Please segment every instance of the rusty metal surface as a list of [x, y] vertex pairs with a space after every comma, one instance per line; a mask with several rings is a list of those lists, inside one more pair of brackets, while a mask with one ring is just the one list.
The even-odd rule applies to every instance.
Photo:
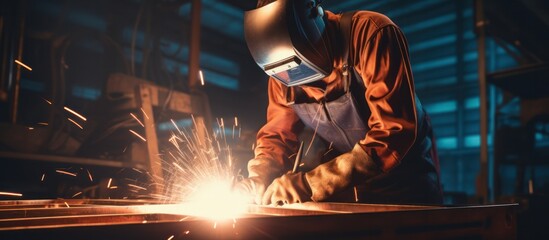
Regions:
[[214, 220], [182, 214], [172, 214], [164, 212], [154, 212], [157, 207], [171, 207], [170, 204], [160, 204], [156, 202], [125, 200], [60, 200], [0, 201], [0, 239], [173, 239], [267, 239], [310, 238], [352, 239], [370, 237], [377, 239], [512, 239], [516, 236], [515, 204], [450, 207], [368, 204], [316, 203], [295, 204], [285, 207], [272, 207], [249, 205], [247, 213], [237, 219], [221, 220]]

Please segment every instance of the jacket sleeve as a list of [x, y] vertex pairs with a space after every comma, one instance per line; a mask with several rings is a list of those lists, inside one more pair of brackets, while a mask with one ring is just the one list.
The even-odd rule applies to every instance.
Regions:
[[[362, 78], [366, 87], [365, 98], [371, 112], [368, 122], [369, 130], [364, 138], [359, 143], [378, 165], [385, 172], [398, 165], [414, 143], [417, 135], [417, 114], [413, 78], [411, 73], [406, 40], [398, 27], [393, 24], [387, 24], [373, 28], [365, 24], [377, 25], [375, 20], [369, 21], [354, 21], [353, 31], [352, 54], [357, 72]], [[375, 29], [374, 33], [365, 33], [365, 31], [371, 31]]]
[[291, 163], [288, 157], [297, 151], [297, 135], [303, 128], [303, 124], [293, 109], [286, 104], [286, 87], [270, 77], [268, 87], [268, 93], [267, 122], [258, 132], [256, 140], [255, 157], [248, 164], [249, 177], [261, 175], [260, 177], [265, 178], [269, 181], [280, 175], [290, 168]]

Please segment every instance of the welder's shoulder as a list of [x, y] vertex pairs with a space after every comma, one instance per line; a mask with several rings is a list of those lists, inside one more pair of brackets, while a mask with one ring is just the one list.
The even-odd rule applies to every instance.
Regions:
[[376, 12], [362, 10], [364, 11], [358, 11], [354, 14], [353, 19], [354, 25], [357, 26], [368, 26], [371, 30], [375, 30], [374, 31], [387, 26], [390, 25], [396, 26], [395, 24], [390, 18], [383, 14]]

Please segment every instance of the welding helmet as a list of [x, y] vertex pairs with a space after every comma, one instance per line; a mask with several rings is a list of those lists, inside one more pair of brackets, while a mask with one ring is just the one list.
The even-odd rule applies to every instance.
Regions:
[[325, 23], [323, 19], [323, 11], [318, 0], [277, 0], [264, 6], [245, 12], [244, 19], [244, 29], [246, 42], [254, 60], [266, 73], [288, 86], [301, 85], [322, 79], [332, 71], [332, 60], [324, 39], [325, 29]]

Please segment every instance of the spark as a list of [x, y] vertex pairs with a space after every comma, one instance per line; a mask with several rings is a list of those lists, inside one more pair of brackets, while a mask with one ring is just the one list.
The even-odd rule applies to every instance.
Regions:
[[119, 187], [117, 186], [112, 186], [108, 189], [117, 189]]
[[[315, 130], [312, 137], [310, 142], [305, 153], [305, 156], [307, 156], [309, 151], [311, 148], [313, 143], [316, 136], [320, 121], [318, 118], [317, 122], [317, 126], [316, 124]], [[316, 116], [319, 113], [322, 106], [318, 106], [320, 107], [317, 110], [317, 112], [313, 118], [313, 123]]]
[[175, 162], [173, 162], [173, 165], [179, 169], [180, 170], [184, 172], [186, 171], [179, 165]]
[[146, 190], [148, 189], [137, 185], [131, 184], [127, 184], [128, 186], [136, 188], [142, 190]]
[[65, 204], [67, 208], [70, 208], [70, 205], [66, 202], [63, 203]]
[[42, 173], [41, 181], [43, 182], [45, 178], [45, 174], [46, 176], [45, 172], [43, 175]]
[[49, 124], [45, 122], [39, 122], [38, 125], [48, 126]]
[[8, 192], [0, 192], [0, 195], [9, 196], [21, 197], [24, 195], [20, 193]]
[[25, 68], [29, 70], [30, 71], [32, 71], [32, 68], [18, 60], [15, 60], [15, 64], [16, 63]]
[[172, 240], [174, 237], [174, 235], [172, 235], [166, 240]]
[[29, 130], [34, 130], [34, 128], [32, 127], [28, 127]]
[[77, 196], [82, 194], [82, 192], [79, 192], [75, 194], [71, 197], [73, 198]]
[[130, 129], [128, 130], [136, 136], [139, 137], [142, 141], [146, 142], [146, 139], [142, 136], [136, 132]]
[[57, 173], [68, 175], [74, 177], [78, 176], [76, 175], [78, 174], [62, 170], [56, 170]]
[[139, 173], [144, 173], [142, 171], [136, 168], [133, 168], [131, 169]]
[[143, 127], [144, 127], [144, 124], [132, 113], [130, 113], [131, 116]]
[[88, 176], [91, 182], [93, 182], [93, 178], [89, 170], [86, 170], [88, 174]]
[[84, 121], [88, 121], [87, 120], [84, 116], [69, 108], [65, 106], [64, 109], [69, 112], [78, 117]]
[[147, 220], [143, 220], [142, 222], [143, 224], [147, 223]]
[[71, 118], [67, 118], [68, 120], [81, 129], [83, 129], [83, 127], [75, 121], [72, 119]]
[[179, 133], [181, 134], [182, 132], [181, 131], [173, 119], [170, 119], [170, 120], [178, 132]]
[[149, 117], [146, 112], [145, 112], [143, 108], [140, 108], [142, 112], [147, 119], [149, 119]]
[[213, 228], [216, 229], [217, 225], [217, 221], [215, 222], [214, 223]]
[[50, 105], [52, 105], [52, 102], [44, 98], [41, 98]]
[[186, 235], [190, 233], [190, 230], [188, 230], [186, 231], [185, 232]]
[[238, 118], [236, 117], [234, 118], [235, 122], [235, 126], [239, 127], [238, 126]]
[[110, 188], [111, 187], [112, 179], [113, 178], [109, 178], [108, 185], [107, 183], [107, 188]]
[[202, 87], [203, 86], [205, 85], [204, 78], [202, 70], [199, 70], [199, 75]]

